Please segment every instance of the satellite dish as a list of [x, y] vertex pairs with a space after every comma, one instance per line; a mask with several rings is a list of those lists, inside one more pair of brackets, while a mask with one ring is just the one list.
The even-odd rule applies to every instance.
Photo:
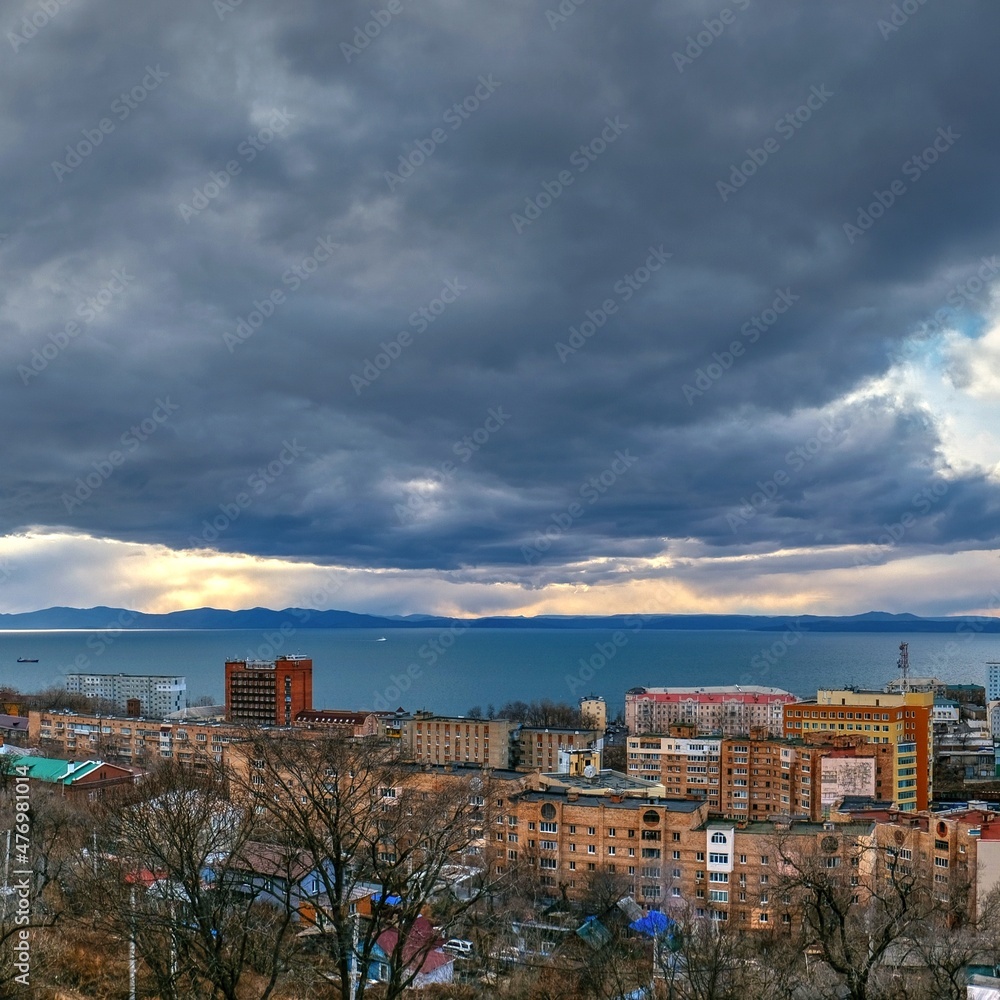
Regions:
[[588, 764], [584, 769], [583, 773], [586, 778], [591, 779], [597, 776], [598, 771], [592, 764]]

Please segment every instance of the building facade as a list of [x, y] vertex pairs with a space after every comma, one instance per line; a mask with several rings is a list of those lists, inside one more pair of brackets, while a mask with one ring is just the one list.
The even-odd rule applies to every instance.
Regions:
[[503, 769], [509, 768], [511, 734], [516, 725], [509, 720], [435, 716], [429, 713], [418, 713], [403, 722], [400, 753], [403, 757], [416, 763], [437, 765], [453, 763], [470, 764]]
[[187, 707], [186, 677], [180, 676], [113, 674], [93, 674], [71, 673], [66, 675], [65, 683], [67, 692], [100, 699], [112, 703], [117, 713], [150, 718], [164, 718]]
[[371, 712], [359, 712], [331, 709], [302, 710], [294, 717], [293, 724], [308, 729], [334, 730], [350, 736], [359, 737], [380, 735], [382, 726], [379, 716]]
[[775, 737], [783, 733], [783, 707], [797, 700], [794, 695], [781, 689], [754, 685], [713, 687], [633, 688], [625, 693], [625, 722], [631, 734], [666, 733], [672, 723], [692, 724], [699, 733], [719, 733], [723, 735], [742, 735], [762, 727]]
[[694, 726], [675, 724], [667, 735], [649, 734], [627, 737], [627, 773], [632, 777], [662, 782], [668, 796], [702, 799], [707, 801], [712, 812], [719, 812], [721, 805], [720, 753], [722, 741], [721, 736], [696, 736]]
[[225, 665], [226, 717], [227, 722], [258, 726], [291, 726], [299, 713], [312, 710], [312, 659], [297, 655], [284, 655], [272, 660], [227, 661]]
[[96, 757], [122, 764], [145, 766], [159, 760], [172, 760], [207, 767], [212, 763], [228, 763], [230, 746], [245, 734], [241, 727], [224, 723], [204, 722], [149, 722], [128, 717], [101, 716], [60, 711], [32, 711], [28, 715], [29, 741], [51, 755], [79, 759]]
[[785, 706], [785, 735], [805, 739], [833, 734], [862, 737], [875, 748], [883, 776], [877, 793], [892, 799], [902, 810], [915, 811], [928, 809], [933, 793], [933, 712], [934, 697], [933, 691], [890, 694], [884, 692], [846, 689], [818, 691], [816, 700]]
[[540, 770], [553, 773], [559, 769], [560, 754], [592, 747], [602, 735], [597, 729], [575, 729], [519, 725], [513, 735], [511, 766], [520, 771]]

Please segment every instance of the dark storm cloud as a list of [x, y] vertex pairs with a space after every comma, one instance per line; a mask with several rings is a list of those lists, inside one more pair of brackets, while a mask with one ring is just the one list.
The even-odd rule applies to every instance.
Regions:
[[[560, 566], [594, 557], [654, 557], [668, 538], [698, 540], [711, 551], [874, 543], [911, 508], [917, 516], [897, 549], [984, 547], [997, 537], [997, 490], [986, 478], [940, 469], [938, 432], [917, 409], [876, 397], [846, 405], [842, 398], [888, 368], [887, 350], [940, 304], [948, 280], [998, 249], [991, 47], [1000, 12], [929, 3], [889, 32], [890, 5], [857, 2], [792, 10], [732, 2], [733, 22], [712, 34], [722, 4], [583, 5], [563, 21], [546, 14], [557, 5], [410, 3], [373, 29], [370, 4], [289, 3], [268, 12], [255, 5], [178, 2], [160, 10], [73, 0], [19, 44], [36, 3], [4, 11], [2, 211], [4, 418], [8, 482], [2, 527], [64, 526], [102, 536], [375, 566], [460, 570], [537, 585], [572, 576]], [[925, 512], [915, 497], [941, 480], [949, 487]], [[845, 232], [879, 196], [868, 228]], [[492, 407], [509, 415], [495, 431], [486, 426]], [[605, 480], [622, 452], [635, 460]]]

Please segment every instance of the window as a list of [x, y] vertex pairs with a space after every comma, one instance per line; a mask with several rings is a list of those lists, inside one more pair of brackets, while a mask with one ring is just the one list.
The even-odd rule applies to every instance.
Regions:
[[765, 885], [769, 884], [769, 876], [763, 873], [760, 877], [760, 884]]
[[557, 842], [548, 840], [541, 840], [540, 843], [540, 848], [543, 850], [548, 850], [553, 851], [557, 850]]
[[588, 835], [593, 836], [595, 836], [596, 832], [596, 831], [594, 827], [589, 827], [588, 830]]
[[704, 862], [705, 858], [705, 853], [700, 851], [696, 853], [696, 860], [700, 862]]
[[711, 843], [718, 844], [722, 844], [726, 843], [726, 835], [720, 832], [717, 832], [712, 835], [711, 839]]
[[728, 883], [729, 879], [728, 873], [722, 872], [709, 872], [709, 881], [717, 883]]
[[949, 868], [949, 862], [947, 858], [935, 857], [934, 862], [935, 867], [944, 868]]
[[729, 898], [729, 894], [727, 890], [719, 890], [713, 889], [709, 891], [708, 897], [710, 901], [719, 902], [728, 902]]
[[720, 864], [727, 865], [729, 862], [729, 855], [721, 853], [709, 853], [709, 862], [713, 864]]
[[761, 856], [760, 863], [765, 866], [769, 864], [769, 857], [765, 855], [766, 856]]
[[545, 821], [539, 823], [539, 831], [545, 833], [557, 833], [557, 823], [553, 822], [543, 822]]
[[607, 849], [607, 853], [610, 855], [615, 855], [616, 851], [616, 850], [615, 846], [609, 846]]
[[769, 922], [769, 916], [767, 912], [761, 912], [758, 917], [758, 921], [761, 923], [765, 923]]
[[672, 853], [673, 860], [680, 860], [681, 858], [681, 852], [675, 849]]
[[557, 863], [556, 859], [550, 858], [541, 858], [539, 861], [539, 867], [542, 869], [557, 869]]
[[745, 854], [741, 854], [740, 856], [739, 854], [739, 863], [742, 864], [747, 864], [747, 857]]

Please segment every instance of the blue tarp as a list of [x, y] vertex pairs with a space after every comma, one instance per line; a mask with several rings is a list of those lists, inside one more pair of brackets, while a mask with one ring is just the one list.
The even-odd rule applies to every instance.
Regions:
[[652, 936], [662, 935], [674, 927], [675, 921], [659, 911], [653, 910], [638, 920], [629, 924], [630, 929]]
[[[387, 895], [384, 900], [385, 904], [389, 906], [394, 906], [399, 905], [402, 901], [402, 897], [398, 895]], [[378, 903], [383, 901], [382, 894], [376, 894], [372, 896], [373, 902]]]

